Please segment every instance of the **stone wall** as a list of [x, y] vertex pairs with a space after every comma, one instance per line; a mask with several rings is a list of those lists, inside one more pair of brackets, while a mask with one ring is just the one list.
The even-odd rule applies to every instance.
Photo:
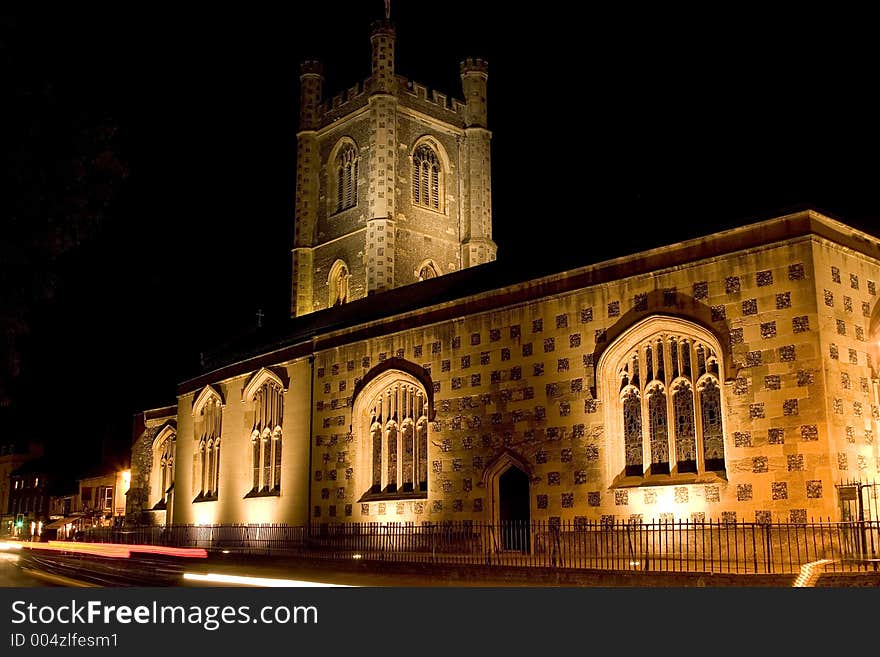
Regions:
[[151, 511], [152, 503], [151, 497], [153, 485], [152, 476], [154, 458], [153, 449], [153, 441], [165, 425], [161, 423], [146, 427], [133, 443], [132, 448], [130, 469], [131, 473], [130, 487], [126, 495], [126, 505], [125, 514], [127, 523], [139, 525], [150, 525], [155, 524], [160, 520], [156, 512]]
[[876, 363], [877, 335], [871, 335], [871, 318], [877, 311], [877, 282], [880, 278], [880, 268], [876, 261], [826, 240], [817, 240], [813, 244], [815, 267], [815, 292], [817, 300], [817, 323], [821, 338], [819, 361], [824, 365], [819, 373], [825, 377], [826, 393], [823, 400], [828, 418], [829, 449], [826, 456], [836, 482], [876, 480], [880, 474], [880, 459], [878, 455], [878, 409]]
[[[833, 439], [828, 435], [820, 329], [822, 324], [817, 313], [812, 239], [802, 239], [650, 274], [633, 277], [533, 303], [498, 310], [352, 344], [316, 354], [312, 500], [312, 518], [363, 521], [494, 519], [497, 483], [486, 479], [488, 466], [506, 454], [525, 465], [531, 478], [532, 519], [642, 520], [705, 519], [756, 522], [798, 521], [835, 515], [834, 472], [829, 456]], [[614, 487], [615, 472], [608, 472], [609, 450], [622, 450], [621, 437], [607, 428], [606, 399], [593, 397], [596, 357], [607, 344], [641, 318], [654, 314], [684, 317], [709, 327], [725, 345], [724, 417], [726, 470], [721, 477], [670, 478], [665, 486]], [[374, 366], [393, 356], [422, 366], [431, 376], [437, 414], [431, 425], [428, 499], [360, 502], [358, 452], [352, 443], [351, 390]]]

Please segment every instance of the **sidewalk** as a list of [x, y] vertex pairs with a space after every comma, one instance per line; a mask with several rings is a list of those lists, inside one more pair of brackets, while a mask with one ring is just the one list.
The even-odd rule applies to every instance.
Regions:
[[[186, 572], [202, 575], [210, 574], [292, 580], [340, 586], [381, 587], [721, 587], [791, 587], [796, 576], [789, 574], [779, 575], [679, 573], [560, 569], [556, 568], [421, 564], [332, 560], [289, 557], [247, 557], [230, 554], [212, 554], [205, 560], [194, 560], [183, 565]], [[186, 585], [222, 585], [188, 581]]]

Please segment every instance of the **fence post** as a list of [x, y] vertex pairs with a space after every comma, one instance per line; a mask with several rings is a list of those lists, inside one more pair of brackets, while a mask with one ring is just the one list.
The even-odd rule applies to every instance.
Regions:
[[757, 540], [755, 537], [755, 527], [756, 526], [752, 525], [752, 558], [755, 564], [755, 573], [759, 572], [758, 571], [758, 545]]
[[860, 543], [859, 550], [859, 557], [864, 560], [867, 556], [867, 537], [865, 523], [863, 492], [864, 485], [859, 482], [858, 495], [858, 506], [859, 528]]
[[550, 527], [552, 551], [551, 554], [551, 566], [555, 568], [558, 564], [561, 568], [560, 537], [559, 526], [551, 523]]
[[[491, 565], [491, 555], [492, 543], [494, 535], [493, 530], [493, 525], [489, 524], [488, 526], [484, 526], [484, 533], [483, 531], [484, 538], [484, 546], [486, 565]], [[485, 529], [488, 529], [488, 536], [486, 536]], [[488, 541], [485, 540], [488, 537]]]

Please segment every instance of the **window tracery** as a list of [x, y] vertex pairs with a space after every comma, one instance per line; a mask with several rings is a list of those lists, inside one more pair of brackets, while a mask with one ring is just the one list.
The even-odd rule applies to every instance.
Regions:
[[252, 406], [253, 420], [251, 431], [252, 487], [249, 495], [270, 494], [280, 494], [281, 479], [283, 421], [283, 389], [279, 381], [267, 379], [254, 390], [249, 399]]
[[615, 390], [606, 387], [607, 394], [613, 395], [607, 409], [609, 423], [619, 428], [621, 438], [620, 457], [623, 477], [633, 477], [708, 472], [723, 472], [725, 468], [721, 364], [718, 345], [706, 331], [685, 321], [671, 318], [649, 318], [621, 336], [616, 344], [609, 346], [597, 371], [600, 376], [616, 376], [619, 383]]
[[416, 148], [413, 154], [412, 189], [412, 203], [416, 205], [438, 211], [442, 210], [441, 198], [443, 181], [442, 182], [441, 162], [435, 150], [424, 142]]
[[342, 145], [337, 154], [335, 162], [336, 179], [335, 183], [336, 199], [336, 213], [357, 206], [357, 184], [359, 160], [356, 147], [353, 142], [347, 141]]
[[427, 493], [428, 477], [428, 406], [426, 394], [420, 383], [399, 373], [400, 377], [384, 377], [362, 392], [357, 403], [355, 416], [362, 423], [361, 434], [366, 444], [361, 452], [369, 460], [366, 469], [370, 474], [365, 497], [389, 496], [402, 497], [422, 497]]
[[220, 454], [222, 422], [222, 403], [219, 397], [207, 389], [203, 394], [203, 399], [199, 400], [194, 408], [195, 450], [193, 461], [194, 474], [193, 479], [193, 485], [196, 495], [196, 501], [216, 500], [218, 495], [220, 476]]

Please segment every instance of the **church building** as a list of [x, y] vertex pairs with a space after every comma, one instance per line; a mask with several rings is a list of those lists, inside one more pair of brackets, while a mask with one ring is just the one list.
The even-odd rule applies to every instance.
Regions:
[[878, 395], [880, 240], [816, 212], [806, 211], [526, 281], [497, 261], [493, 243], [486, 60], [467, 59], [461, 63], [462, 100], [432, 91], [395, 73], [395, 27], [384, 19], [372, 26], [372, 71], [369, 79], [337, 96], [324, 97], [322, 64], [310, 60], [302, 64], [290, 318], [286, 326], [209, 357], [200, 376], [178, 383], [176, 405], [143, 412], [133, 447], [127, 521], [152, 524], [341, 523], [558, 521], [589, 522], [680, 520], [768, 523], [850, 518], [855, 482], [873, 480], [880, 471]]

